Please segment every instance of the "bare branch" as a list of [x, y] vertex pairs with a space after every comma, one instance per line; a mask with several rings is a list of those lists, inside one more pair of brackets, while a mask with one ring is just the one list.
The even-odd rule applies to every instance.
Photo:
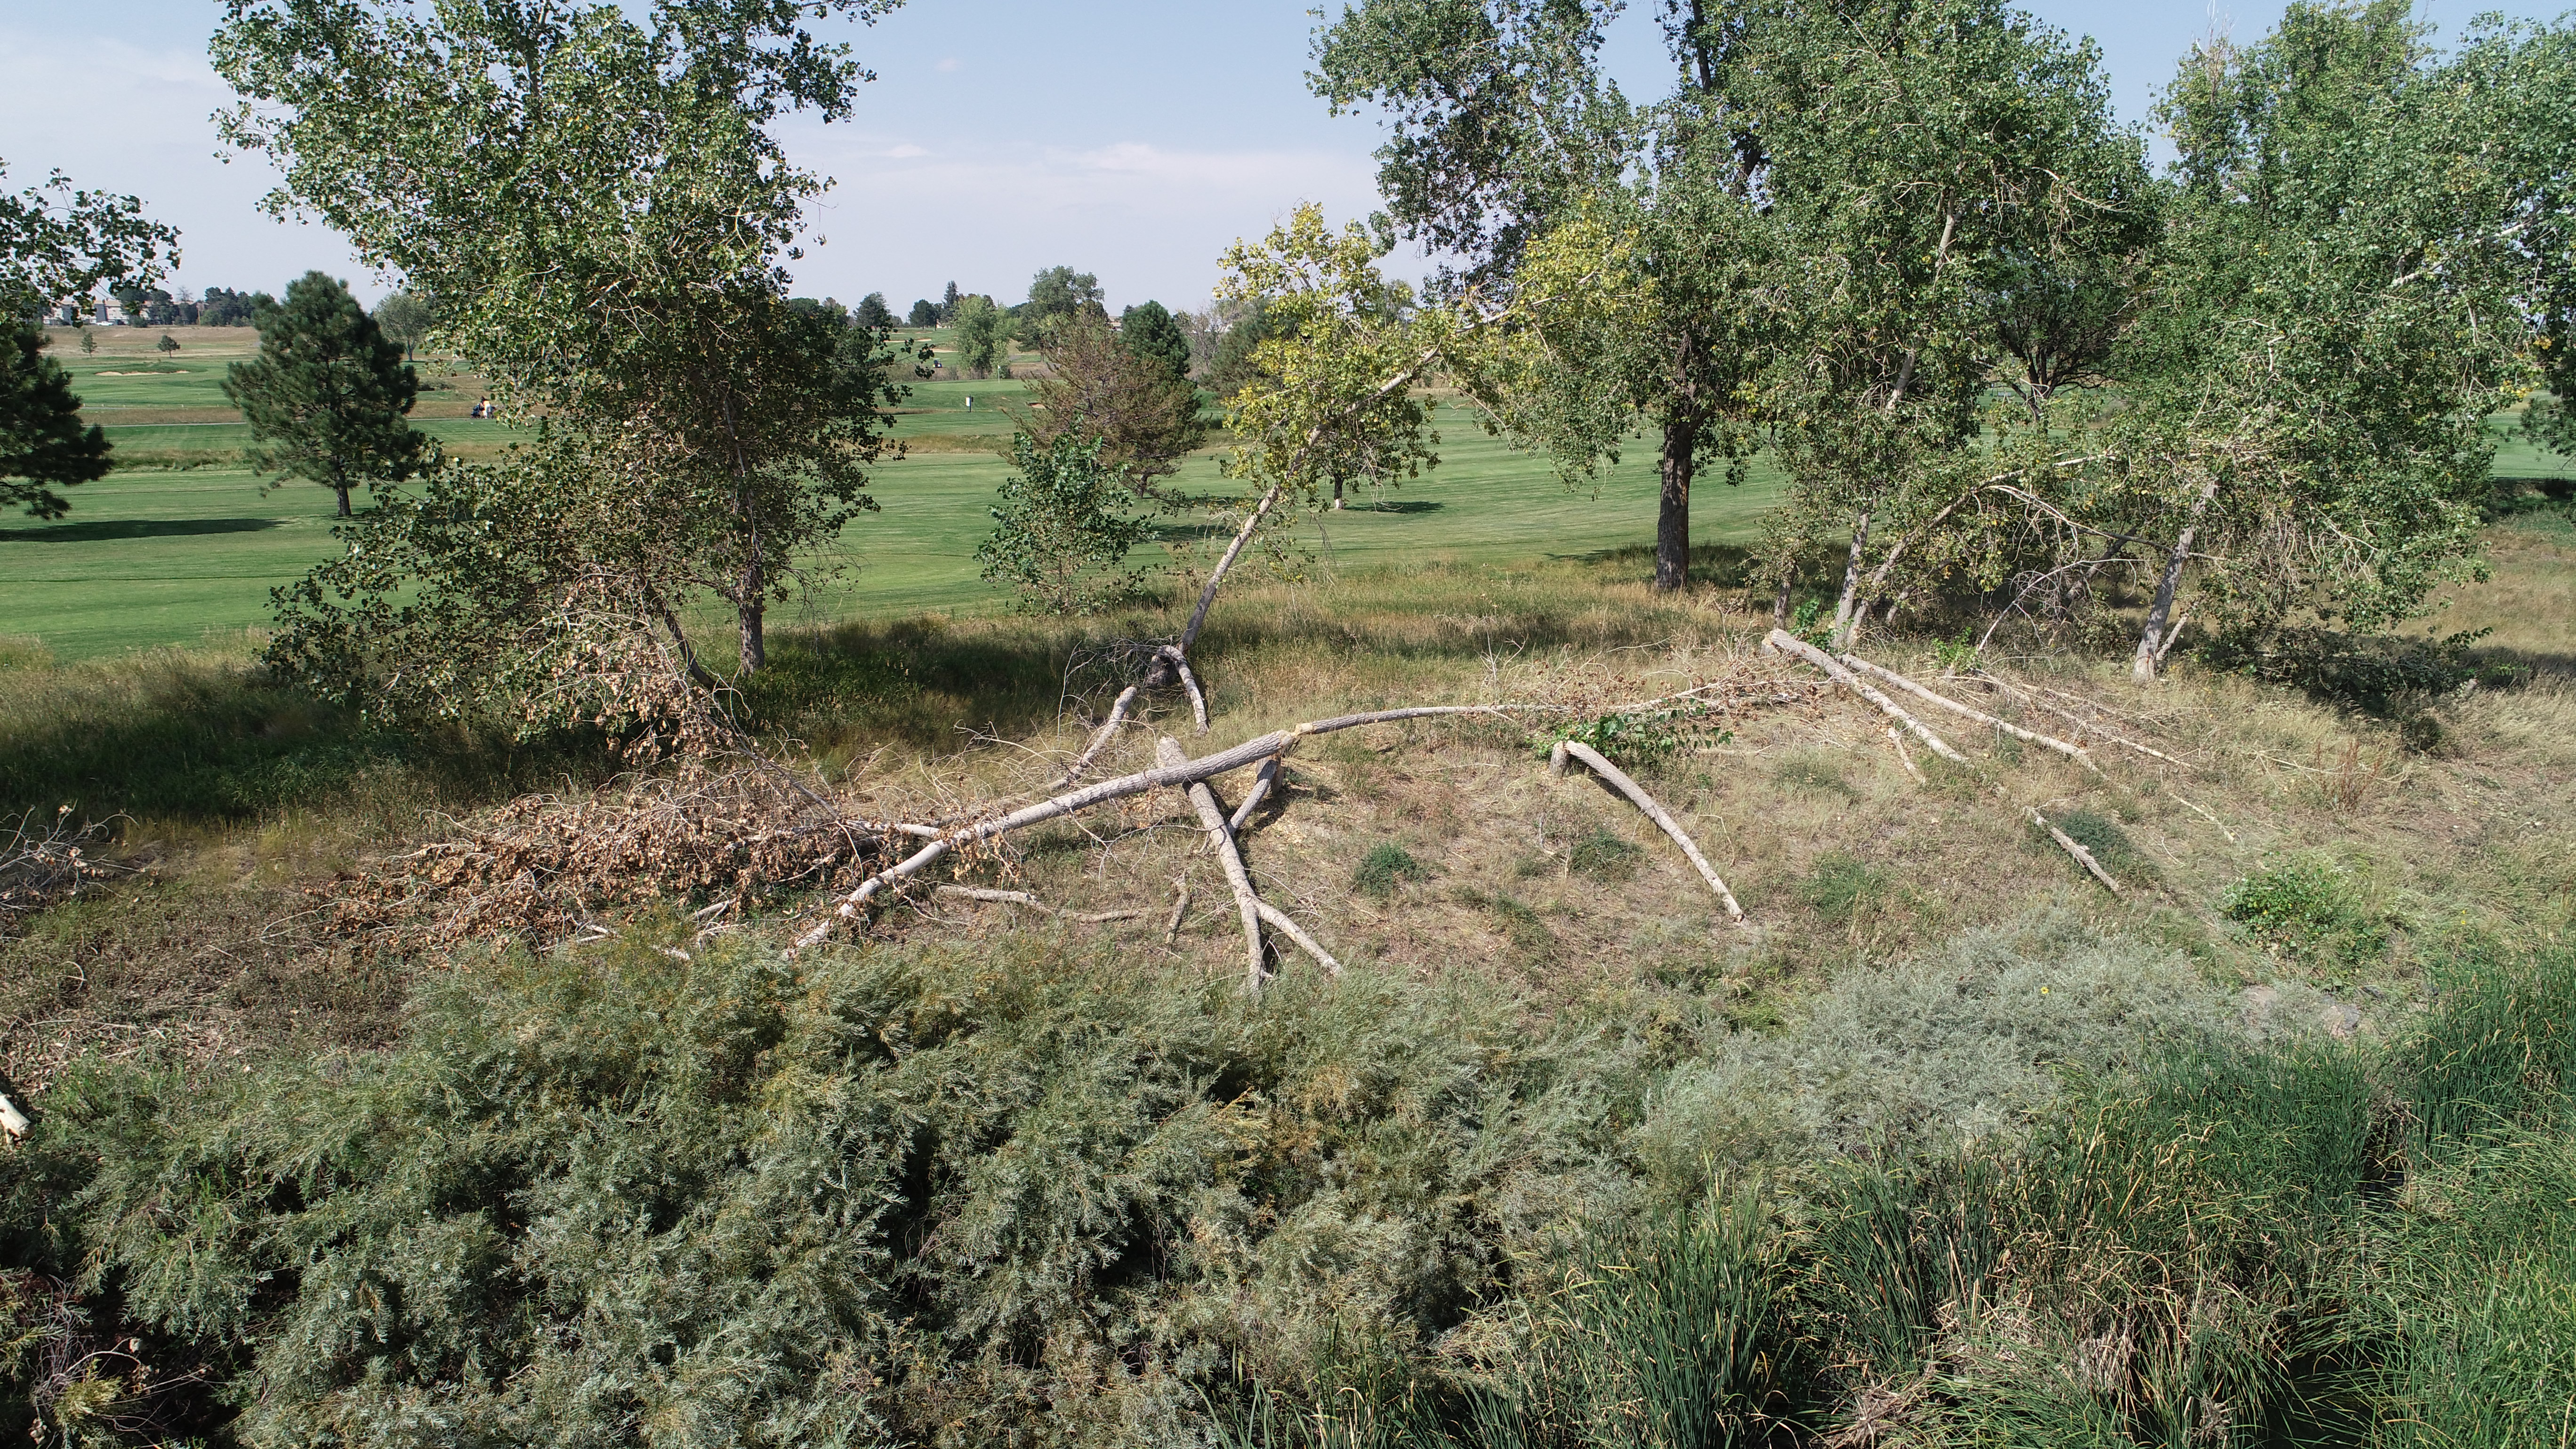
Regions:
[[2065, 755], [2098, 774], [2100, 769], [2081, 746], [2014, 725], [1938, 694], [1905, 676], [1846, 653], [1840, 659], [1845, 665], [1888, 682], [1920, 698], [2022, 740], [2049, 748]]
[[1592, 748], [1578, 742], [1562, 741], [1552, 750], [1551, 771], [1562, 775], [1566, 757], [1577, 759], [1630, 800], [1678, 845], [1695, 868], [1716, 894], [1733, 922], [1744, 924], [1744, 913], [1733, 894], [1680, 825], [1633, 779]]
[[1821, 650], [1782, 629], [1774, 628], [1767, 637], [1766, 644], [1794, 654], [1819, 668], [1903, 725], [1939, 757], [1965, 765], [1967, 760], [1916, 718]]

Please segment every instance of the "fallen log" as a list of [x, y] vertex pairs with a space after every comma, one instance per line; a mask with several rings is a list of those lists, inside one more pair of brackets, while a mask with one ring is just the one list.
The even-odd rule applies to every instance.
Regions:
[[1304, 723], [1267, 734], [1179, 766], [1166, 765], [1101, 782], [986, 819], [962, 824], [903, 860], [864, 879], [824, 920], [796, 939], [799, 949], [826, 939], [837, 922], [854, 918], [861, 906], [887, 888], [913, 876], [961, 846], [977, 843], [1112, 801], [1163, 788], [1185, 787], [1287, 752], [1304, 738], [1376, 724], [1470, 714], [1505, 714], [1501, 705], [1411, 706]]
[[1901, 674], [1846, 653], [1840, 657], [1842, 664], [1888, 682], [1920, 698], [2021, 740], [2046, 747], [2065, 755], [2098, 774], [2099, 768], [2083, 748], [2069, 742], [2012, 724], [1942, 695]]
[[1568, 756], [1579, 761], [1623, 794], [1676, 843], [1718, 897], [1731, 919], [1739, 925], [1744, 924], [1745, 914], [1730, 890], [1682, 827], [1651, 796], [1628, 775], [1590, 747], [1577, 742], [1561, 740], [1551, 752], [1551, 772], [1562, 776]]
[[[1264, 947], [1261, 932], [1262, 904], [1252, 884], [1232, 834], [1209, 786], [1202, 780], [1189, 781], [1185, 789], [1218, 856], [1236, 900], [1245, 935], [1248, 960], [1246, 990], [1257, 991], [1269, 976], [1264, 963]], [[1183, 769], [1190, 763], [1176, 741], [1166, 735], [1157, 744], [1158, 763], [1168, 768]]]
[[1964, 765], [1968, 761], [1919, 720], [1823, 651], [1783, 629], [1774, 628], [1767, 637], [1766, 645], [1794, 654], [1820, 669], [1903, 725], [1939, 757]]
[[[2184, 768], [2190, 768], [2185, 762], [2133, 740], [2101, 729], [2098, 721], [2089, 720], [2057, 705], [2053, 705], [2011, 685], [1990, 673], [1981, 670], [1977, 676], [1980, 680], [2037, 708], [2047, 711], [2100, 734], [2102, 738], [2153, 758]], [[2061, 695], [2066, 698], [2073, 698], [2103, 713], [2111, 712], [2077, 696]]]

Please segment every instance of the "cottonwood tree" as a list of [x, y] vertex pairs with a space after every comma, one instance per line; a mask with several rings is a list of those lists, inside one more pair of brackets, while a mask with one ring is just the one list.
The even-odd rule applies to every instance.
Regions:
[[418, 396], [418, 378], [402, 352], [339, 280], [313, 270], [289, 285], [283, 302], [260, 317], [260, 353], [230, 366], [221, 387], [227, 400], [240, 409], [254, 439], [250, 457], [255, 470], [319, 483], [335, 492], [338, 517], [351, 517], [351, 492], [360, 485], [375, 488], [409, 479], [436, 459], [434, 444], [406, 420]]
[[2161, 109], [2177, 145], [2177, 196], [2149, 311], [2138, 324], [2121, 377], [2120, 470], [2097, 504], [2103, 525], [2137, 537], [2151, 595], [2132, 658], [2136, 674], [2150, 678], [2188, 608], [2224, 640], [2255, 650], [2281, 625], [2303, 618], [2341, 629], [2375, 631], [2419, 611], [2440, 583], [2473, 574], [2494, 449], [2484, 419], [2529, 388], [2534, 316], [2546, 323], [2553, 248], [2564, 245], [2558, 193], [2576, 160], [2566, 109], [2569, 46], [2565, 33], [2486, 31], [2448, 62], [2433, 56], [2402, 3], [2357, 7], [2293, 6], [2273, 34], [2253, 47], [2210, 41], [2188, 56]]
[[145, 218], [139, 199], [79, 189], [58, 171], [42, 186], [0, 195], [0, 507], [22, 507], [37, 518], [61, 517], [70, 505], [55, 489], [98, 479], [108, 471], [110, 448], [102, 430], [79, 422], [80, 401], [61, 366], [42, 354], [48, 335], [33, 319], [61, 298], [85, 298], [103, 281], [147, 282], [176, 259], [176, 230]]
[[988, 297], [977, 294], [959, 298], [952, 307], [956, 349], [961, 368], [977, 378], [989, 377], [1004, 364], [1009, 354], [1010, 317]]
[[1102, 312], [1103, 293], [1095, 274], [1074, 271], [1071, 267], [1059, 265], [1041, 270], [1033, 276], [1026, 302], [1016, 309], [1017, 339], [1029, 346], [1043, 349], [1049, 342], [1052, 329], [1064, 321], [1086, 313]]
[[1174, 379], [1187, 380], [1191, 369], [1192, 340], [1174, 315], [1159, 302], [1150, 301], [1123, 309], [1116, 332], [1120, 344], [1137, 357], [1157, 363]]
[[406, 359], [412, 357], [427, 340], [434, 325], [434, 310], [429, 300], [416, 292], [407, 289], [391, 292], [380, 301], [371, 313], [382, 333], [402, 347]]
[[[821, 178], [788, 164], [768, 125], [791, 110], [845, 118], [864, 70], [804, 27], [812, 17], [875, 18], [892, 0], [781, 5], [762, 0], [665, 0], [630, 10], [458, 5], [423, 11], [391, 1], [232, 0], [212, 48], [218, 69], [245, 99], [222, 119], [229, 140], [272, 157], [286, 178], [267, 206], [317, 216], [352, 238], [364, 258], [441, 297], [443, 334], [488, 376], [505, 411], [546, 419], [547, 449], [442, 475], [450, 516], [470, 496], [487, 532], [469, 538], [417, 508], [375, 511], [358, 546], [418, 558], [433, 578], [462, 578], [480, 564], [427, 564], [434, 550], [512, 548], [545, 563], [554, 592], [475, 593], [382, 616], [440, 632], [464, 652], [548, 637], [541, 621], [516, 617], [472, 627], [466, 602], [572, 609], [579, 592], [607, 616], [658, 625], [698, 669], [677, 615], [692, 596], [710, 592], [735, 612], [742, 668], [763, 664], [766, 607], [792, 585], [796, 559], [865, 507], [866, 467], [880, 455], [896, 357], [864, 370], [839, 365], [841, 331], [790, 308], [782, 265]], [[353, 660], [333, 610], [374, 606], [346, 572], [292, 593], [280, 661]], [[608, 499], [531, 508], [533, 475], [555, 486], [606, 488]]]

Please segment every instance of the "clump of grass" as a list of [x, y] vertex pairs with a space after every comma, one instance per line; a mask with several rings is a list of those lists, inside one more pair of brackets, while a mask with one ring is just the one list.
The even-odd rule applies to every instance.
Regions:
[[1380, 842], [1367, 853], [1354, 871], [1352, 887], [1356, 892], [1381, 900], [1391, 899], [1403, 881], [1422, 881], [1429, 877], [1429, 870], [1406, 850], [1392, 842]]
[[1837, 757], [1820, 751], [1800, 751], [1782, 760], [1773, 771], [1773, 779], [1785, 788], [1855, 800], [1860, 798], [1859, 791], [1845, 779]]
[[1606, 884], [1633, 879], [1643, 854], [1642, 848], [1603, 827], [1596, 826], [1591, 832], [1576, 841], [1567, 852], [1567, 865], [1572, 872]]
[[2220, 905], [2221, 915], [2246, 926], [2250, 934], [2273, 949], [2295, 954], [2311, 954], [2347, 965], [2358, 965], [2383, 953], [2388, 945], [2385, 927], [2361, 908], [2345, 872], [2324, 858], [2308, 854], [2241, 878], [2229, 888]]
[[1883, 871], [1848, 853], [1837, 851], [1820, 856], [1812, 873], [1798, 885], [1798, 897], [1827, 922], [1848, 925], [1884, 906], [1893, 895], [1894, 885]]

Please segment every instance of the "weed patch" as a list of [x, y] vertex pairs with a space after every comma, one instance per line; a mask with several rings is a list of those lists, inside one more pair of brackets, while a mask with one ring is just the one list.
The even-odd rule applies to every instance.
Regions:
[[1392, 898], [1402, 882], [1428, 880], [1429, 870], [1401, 847], [1391, 842], [1381, 842], [1370, 850], [1354, 871], [1352, 885], [1356, 892], [1382, 901]]
[[2388, 946], [2385, 926], [2363, 913], [2345, 871], [2319, 856], [2301, 856], [2239, 879], [2221, 900], [2221, 915], [2245, 925], [2251, 935], [2276, 950], [2292, 954], [2311, 955], [2352, 967], [2380, 956]]
[[1594, 880], [1610, 884], [1634, 878], [1644, 853], [1641, 847], [1603, 827], [1597, 827], [1575, 841], [1567, 852], [1568, 870]]

